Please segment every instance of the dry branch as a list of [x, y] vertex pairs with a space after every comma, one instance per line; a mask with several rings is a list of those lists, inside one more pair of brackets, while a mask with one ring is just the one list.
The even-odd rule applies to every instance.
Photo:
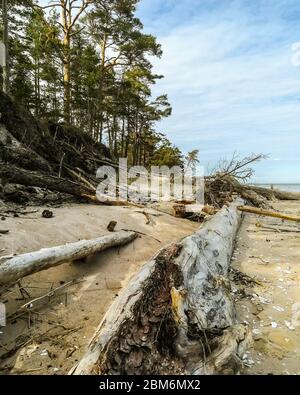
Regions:
[[267, 226], [260, 224], [256, 224], [257, 227], [263, 230], [267, 230], [266, 231], [270, 230], [274, 231], [278, 233], [300, 233], [300, 229], [298, 228], [282, 227], [274, 226], [270, 226], [272, 225]]
[[263, 216], [278, 218], [284, 220], [286, 220], [300, 223], [300, 217], [285, 214], [277, 212], [265, 210], [253, 207], [247, 206], [240, 206], [239, 205], [238, 210], [244, 212], [258, 215]]
[[260, 161], [267, 159], [267, 156], [263, 154], [252, 154], [246, 157], [242, 158], [235, 152], [230, 160], [223, 159], [219, 162], [218, 169], [218, 174], [226, 176], [231, 176], [237, 179], [246, 180], [252, 177], [254, 173], [254, 171], [250, 166]]
[[18, 310], [31, 309], [35, 303], [40, 301], [46, 298], [52, 297], [55, 293], [72, 285], [76, 285], [76, 281], [71, 281], [69, 282], [64, 284], [54, 289], [51, 289], [50, 291], [43, 295], [33, 299], [21, 306]]

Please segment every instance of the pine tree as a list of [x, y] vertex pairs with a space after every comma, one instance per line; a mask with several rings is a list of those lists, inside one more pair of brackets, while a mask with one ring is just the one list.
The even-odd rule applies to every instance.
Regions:
[[83, 133], [87, 133], [97, 142], [106, 143], [115, 159], [126, 156], [130, 164], [147, 166], [151, 164], [182, 164], [182, 154], [162, 133], [156, 132], [157, 122], [170, 115], [172, 110], [166, 95], [162, 95], [153, 100], [152, 87], [161, 76], [155, 74], [152, 69], [151, 56], [161, 57], [162, 51], [155, 37], [144, 33], [142, 22], [135, 16], [138, 0], [58, 0], [42, 7], [33, 0], [12, 0], [8, 9], [10, 68], [10, 92], [15, 99], [34, 113], [37, 117], [56, 122], [64, 122], [75, 126]]

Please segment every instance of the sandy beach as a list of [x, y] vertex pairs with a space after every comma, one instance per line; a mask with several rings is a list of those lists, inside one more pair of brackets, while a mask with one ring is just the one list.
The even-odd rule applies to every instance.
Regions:
[[[92, 239], [107, 233], [107, 224], [115, 218], [118, 222], [117, 229], [133, 229], [144, 234], [128, 245], [119, 249], [112, 249], [83, 261], [70, 263], [24, 278], [21, 283], [29, 298], [33, 299], [71, 281], [76, 281], [75, 285], [68, 286], [50, 297], [34, 304], [30, 317], [26, 312], [21, 314], [17, 309], [25, 303], [22, 294], [16, 287], [4, 294], [8, 317], [7, 327], [1, 329], [0, 338], [2, 362], [0, 366], [0, 372], [15, 374], [66, 374], [83, 355], [94, 332], [111, 303], [143, 264], [157, 251], [167, 244], [191, 234], [198, 228], [199, 224], [183, 219], [179, 219], [152, 209], [147, 209], [152, 222], [147, 225], [147, 219], [140, 209], [132, 207], [109, 207], [89, 205], [69, 204], [53, 210], [55, 218], [49, 219], [41, 218], [41, 212], [47, 207], [27, 208], [32, 214], [17, 218], [11, 217], [1, 222], [1, 228], [9, 229], [9, 233], [0, 237], [1, 256], [23, 253], [85, 239]], [[244, 368], [241, 374], [299, 374], [300, 340], [300, 295], [299, 286], [300, 276], [299, 253], [300, 228], [296, 223], [246, 214], [236, 240], [236, 246], [232, 260], [232, 266], [240, 275], [233, 276], [232, 289], [236, 304], [238, 322], [249, 324], [253, 338], [253, 346], [244, 356]], [[273, 204], [275, 209], [289, 214], [300, 215], [300, 203], [287, 201]], [[247, 275], [258, 283], [245, 282], [239, 273]]]

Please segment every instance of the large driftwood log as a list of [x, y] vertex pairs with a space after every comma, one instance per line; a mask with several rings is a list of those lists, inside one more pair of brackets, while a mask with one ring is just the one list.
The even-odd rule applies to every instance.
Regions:
[[205, 201], [210, 204], [216, 207], [222, 207], [225, 202], [232, 201], [233, 195], [238, 195], [245, 200], [257, 207], [266, 208], [271, 207], [268, 201], [283, 200], [300, 200], [300, 193], [282, 191], [275, 189], [265, 188], [257, 186], [240, 183], [238, 179], [233, 176], [228, 174], [216, 173], [216, 174], [205, 179]]
[[257, 186], [247, 186], [247, 188], [257, 193], [258, 194], [263, 196], [269, 200], [273, 200], [277, 199], [280, 200], [300, 200], [300, 193], [294, 192], [283, 191], [276, 189], [270, 189]]
[[241, 363], [241, 358], [250, 338], [248, 330], [244, 325], [237, 324], [228, 274], [236, 234], [242, 215], [236, 208], [243, 203], [240, 199], [229, 207], [225, 207], [208, 221], [193, 235], [163, 249], [152, 259], [145, 264], [129, 285], [113, 303], [103, 319], [88, 347], [87, 353], [70, 373], [79, 375], [86, 374], [180, 374], [186, 373], [223, 374], [236, 372]]
[[138, 235], [132, 231], [120, 231], [91, 240], [85, 240], [56, 247], [49, 248], [34, 252], [13, 257], [0, 264], [0, 286], [9, 283], [11, 283], [31, 274], [68, 262], [78, 260], [93, 254], [101, 252], [112, 247], [124, 245], [135, 239]]

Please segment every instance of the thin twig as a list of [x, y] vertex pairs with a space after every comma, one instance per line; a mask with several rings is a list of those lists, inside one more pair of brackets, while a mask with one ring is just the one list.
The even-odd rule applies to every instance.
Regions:
[[72, 285], [74, 285], [77, 283], [73, 280], [69, 282], [58, 287], [54, 289], [53, 289], [44, 295], [43, 295], [32, 300], [21, 306], [18, 310], [30, 309], [32, 308], [34, 303], [38, 301], [42, 300], [48, 297], [52, 297], [54, 294], [56, 292], [62, 289]]

